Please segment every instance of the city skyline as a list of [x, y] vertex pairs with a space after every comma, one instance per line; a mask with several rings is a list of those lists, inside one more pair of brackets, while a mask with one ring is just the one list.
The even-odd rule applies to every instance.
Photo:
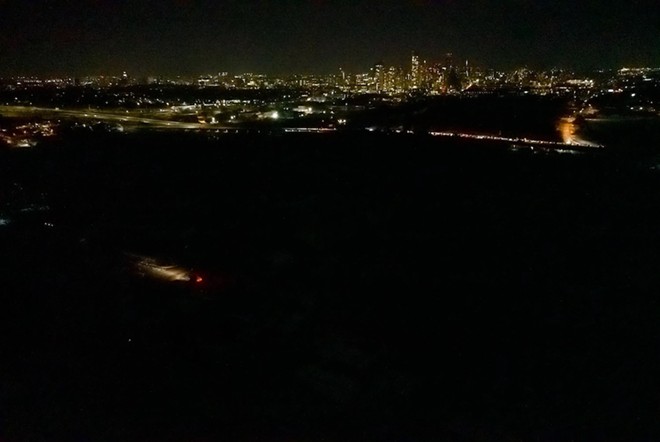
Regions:
[[453, 60], [451, 67], [456, 70], [463, 71], [468, 68], [475, 72], [498, 74], [516, 73], [521, 71], [540, 74], [560, 73], [585, 77], [608, 72], [641, 71], [660, 71], [660, 64], [656, 65], [649, 64], [606, 66], [596, 66], [582, 69], [567, 65], [556, 65], [539, 68], [523, 63], [506, 68], [498, 68], [479, 63], [479, 61], [458, 56], [451, 51], [434, 58], [426, 57], [413, 49], [408, 55], [408, 59], [397, 63], [387, 62], [388, 58], [382, 57], [355, 70], [347, 70], [340, 65], [327, 72], [295, 72], [277, 73], [258, 71], [233, 71], [218, 67], [196, 72], [176, 73], [150, 72], [145, 74], [140, 70], [136, 72], [125, 69], [115, 70], [100, 70], [96, 72], [22, 73], [0, 75], [0, 79], [5, 80], [35, 79], [44, 81], [61, 80], [101, 79], [127, 81], [133, 83], [152, 79], [194, 81], [211, 77], [255, 77], [277, 79], [349, 77], [368, 75], [378, 75], [378, 70], [385, 74], [395, 69], [398, 75], [403, 75], [413, 82], [417, 82], [416, 78], [422, 69], [426, 73], [436, 68], [447, 68], [447, 57]]
[[380, 59], [387, 65], [408, 65], [413, 49], [429, 60], [441, 59], [446, 52], [458, 53], [461, 59], [477, 60], [480, 65], [500, 69], [528, 66], [534, 69], [545, 69], [555, 66], [580, 70], [629, 66], [660, 66], [660, 36], [657, 32], [658, 8], [652, 1], [640, 0], [622, 3], [611, 0], [581, 2], [576, 4], [561, 0], [555, 2], [514, 0], [496, 2], [476, 1], [394, 1], [368, 2], [255, 0], [215, 2], [198, 0], [119, 2], [100, 0], [81, 2], [58, 0], [25, 3], [14, 0], [3, 0], [0, 25], [6, 31], [0, 38], [0, 76], [30, 75], [45, 76], [70, 75], [96, 75], [127, 71], [136, 76], [159, 75], [189, 75], [207, 72], [258, 72], [272, 75], [333, 73], [340, 68], [352, 72], [364, 71]]

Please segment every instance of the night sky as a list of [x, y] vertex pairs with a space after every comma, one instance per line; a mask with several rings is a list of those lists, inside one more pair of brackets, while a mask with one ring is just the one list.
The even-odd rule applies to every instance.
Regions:
[[201, 74], [221, 72], [259, 72], [275, 74], [337, 72], [340, 66], [349, 72], [364, 71], [380, 59], [389, 64], [407, 64], [413, 49], [430, 61], [441, 60], [446, 52], [453, 52], [458, 60], [470, 59], [474, 64], [486, 67], [507, 68], [526, 66], [533, 68], [564, 67], [582, 69], [631, 65], [660, 66], [660, 5], [657, 0], [380, 0], [142, 0], [0, 0], [0, 75], [116, 75], [125, 70], [132, 76]]

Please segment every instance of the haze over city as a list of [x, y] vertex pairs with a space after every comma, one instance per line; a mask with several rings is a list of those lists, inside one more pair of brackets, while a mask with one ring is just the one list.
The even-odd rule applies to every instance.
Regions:
[[406, 64], [411, 50], [417, 50], [432, 59], [439, 59], [447, 52], [453, 52], [484, 67], [509, 69], [523, 66], [546, 69], [555, 66], [578, 69], [660, 65], [659, 9], [653, 0], [617, 1], [613, 0], [557, 1], [507, 0], [493, 2], [482, 0], [458, 1], [445, 0], [367, 1], [293, 1], [256, 0], [238, 1], [172, 0], [131, 2], [103, 0], [87, 1], [45, 0], [30, 2], [2, 0], [1, 5], [0, 75], [97, 75], [128, 71], [135, 75], [184, 75], [223, 71], [277, 74], [336, 72], [340, 67], [348, 71], [363, 71], [380, 59], [389, 64]]

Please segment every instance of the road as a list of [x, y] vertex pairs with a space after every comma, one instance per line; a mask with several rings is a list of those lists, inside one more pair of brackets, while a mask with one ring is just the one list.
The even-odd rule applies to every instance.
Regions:
[[545, 146], [553, 148], [568, 148], [572, 147], [589, 148], [602, 148], [605, 146], [590, 142], [573, 137], [564, 142], [560, 142], [517, 137], [516, 138], [490, 135], [484, 134], [477, 134], [450, 132], [429, 131], [429, 134], [433, 136], [451, 137], [455, 137], [482, 140], [501, 141], [513, 143], [520, 143], [528, 145], [536, 145]]
[[122, 112], [116, 111], [81, 109], [69, 109], [49, 108], [18, 106], [0, 106], [0, 115], [11, 117], [39, 116], [45, 118], [67, 118], [86, 119], [98, 121], [111, 122], [122, 124], [147, 125], [153, 128], [166, 129], [193, 129], [197, 130], [204, 129], [234, 129], [236, 127], [184, 122], [172, 121], [132, 114], [127, 111]]
[[[0, 116], [13, 117], [38, 116], [44, 118], [71, 118], [118, 123], [130, 130], [145, 127], [154, 129], [231, 131], [235, 132], [242, 129], [240, 127], [226, 125], [183, 122], [173, 121], [133, 114], [126, 110], [118, 111], [79, 109], [68, 109], [14, 106], [0, 106]], [[489, 141], [500, 141], [512, 143], [519, 143], [532, 146], [537, 145], [556, 149], [563, 148], [601, 148], [605, 146], [579, 138], [575, 133], [575, 128], [572, 121], [568, 119], [561, 119], [560, 128], [564, 142], [560, 142], [517, 137], [507, 137], [492, 135], [455, 132], [429, 131], [428, 135], [443, 137], [455, 137]], [[326, 133], [336, 131], [332, 128], [316, 128], [295, 127], [283, 129], [287, 132]]]

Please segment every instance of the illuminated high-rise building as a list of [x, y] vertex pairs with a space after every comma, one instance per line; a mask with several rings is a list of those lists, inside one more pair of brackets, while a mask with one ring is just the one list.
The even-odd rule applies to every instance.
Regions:
[[376, 92], [381, 92], [385, 90], [385, 68], [383, 62], [379, 62], [374, 65], [373, 70], [373, 81], [375, 88]]
[[349, 82], [348, 81], [348, 77], [346, 73], [343, 69], [344, 68], [339, 68], [339, 74], [336, 78], [335, 86], [337, 86], [343, 88], [347, 87]]
[[422, 60], [420, 64], [419, 73], [418, 87], [423, 89], [427, 89], [429, 85], [430, 75], [430, 70], [426, 60]]
[[429, 67], [428, 71], [429, 77], [429, 85], [430, 91], [434, 94], [439, 94], [445, 92], [445, 86], [444, 82], [445, 70], [442, 65], [442, 63], [437, 63]]
[[387, 70], [385, 77], [385, 89], [390, 92], [395, 90], [397, 87], [397, 80], [398, 80], [397, 76], [397, 71], [396, 67], [392, 66]]
[[123, 72], [118, 83], [125, 86], [129, 84], [130, 80], [128, 75], [126, 71], [123, 71]]
[[411, 88], [418, 88], [420, 84], [420, 66], [419, 57], [417, 52], [413, 51], [411, 61]]

